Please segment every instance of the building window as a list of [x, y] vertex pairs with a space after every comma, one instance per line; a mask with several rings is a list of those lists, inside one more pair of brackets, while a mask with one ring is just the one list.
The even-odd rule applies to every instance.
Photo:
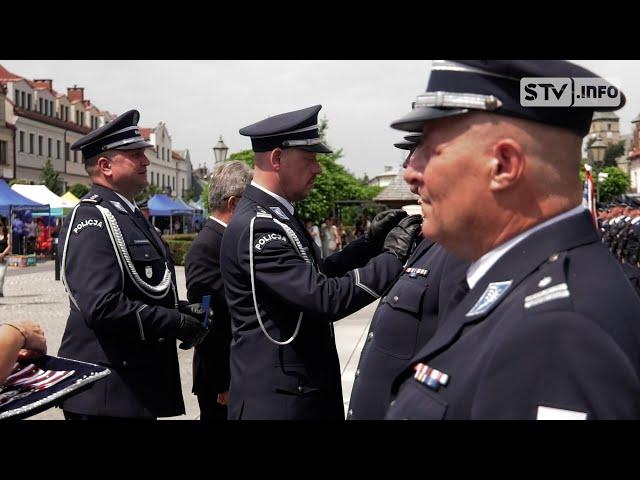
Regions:
[[160, 175], [157, 171], [156, 173], [156, 186], [159, 186], [160, 184]]
[[67, 142], [65, 142], [65, 162], [70, 160], [70, 144]]
[[43, 154], [43, 138], [40, 134], [38, 137], [38, 155], [42, 156]]
[[54, 103], [53, 101], [49, 101], [50, 105], [49, 111], [50, 115], [51, 116], [53, 117], [55, 112], [54, 111]]
[[59, 159], [60, 159], [60, 150], [61, 144], [60, 140], [57, 140], [56, 143], [56, 158]]
[[29, 153], [32, 154], [34, 153], [34, 135], [35, 134], [31, 133], [29, 135]]
[[20, 92], [21, 96], [21, 102], [20, 106], [23, 108], [25, 108], [26, 103], [25, 98], [25, 92], [22, 91]]
[[31, 94], [27, 94], [27, 108], [28, 110], [32, 110], [32, 96]]
[[77, 150], [74, 150], [73, 153], [73, 162], [76, 163], [77, 163]]
[[165, 184], [165, 174], [162, 174], [162, 187], [164, 190]]
[[183, 177], [182, 182], [182, 196], [184, 196], [185, 192], [184, 180], [185, 180]]
[[14, 94], [14, 101], [16, 105], [16, 106], [20, 107], [21, 106], [20, 97], [20, 91], [17, 89], [15, 89]]
[[24, 143], [25, 143], [24, 139], [25, 133], [24, 131], [20, 131], [19, 140], [20, 138], [19, 145], [19, 150], [20, 152], [24, 152]]
[[52, 157], [52, 139], [50, 138], [48, 138], [48, 157]]
[[39, 110], [37, 110], [41, 113], [44, 113], [43, 108], [43, 100], [44, 99], [40, 98], [38, 100], [38, 106]]
[[175, 190], [175, 177], [172, 177], [172, 185], [174, 192]]
[[0, 141], [0, 165], [7, 165], [8, 163], [7, 148], [7, 142], [3, 141]]

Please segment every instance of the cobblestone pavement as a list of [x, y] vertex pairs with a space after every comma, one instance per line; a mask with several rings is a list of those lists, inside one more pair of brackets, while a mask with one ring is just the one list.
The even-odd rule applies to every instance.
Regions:
[[[54, 265], [52, 261], [45, 261], [33, 267], [21, 268], [8, 268], [4, 288], [4, 297], [0, 297], [0, 319], [21, 318], [38, 322], [43, 328], [46, 335], [49, 354], [56, 355], [61, 342], [69, 310], [69, 302], [62, 283], [55, 280]], [[365, 336], [376, 305], [375, 303], [368, 306], [335, 324], [336, 340], [343, 375], [342, 382], [346, 408], [349, 398], [356, 368]], [[196, 397], [191, 393], [192, 379], [192, 350], [186, 351], [178, 349], [182, 386], [186, 409], [186, 416], [172, 417], [180, 420], [198, 418], [199, 410]], [[186, 299], [186, 285], [183, 267], [177, 267], [178, 292], [181, 299]], [[62, 411], [56, 407], [30, 418], [35, 419], [63, 419]]]

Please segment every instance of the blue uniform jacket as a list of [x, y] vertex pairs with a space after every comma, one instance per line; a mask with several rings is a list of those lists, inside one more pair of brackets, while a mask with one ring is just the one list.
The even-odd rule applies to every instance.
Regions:
[[617, 261], [600, 241], [591, 217], [586, 212], [565, 219], [533, 233], [504, 254], [445, 319], [443, 325], [396, 379], [392, 388], [393, 399], [387, 413], [387, 419], [526, 419], [549, 418], [623, 419], [640, 418], [640, 301]]
[[347, 419], [360, 420], [382, 420], [389, 405], [391, 384], [395, 378], [403, 369], [407, 361], [417, 353], [435, 333], [441, 313], [450, 305], [455, 286], [465, 274], [469, 263], [459, 260], [439, 245], [424, 238], [417, 247], [399, 279], [382, 299], [373, 317], [355, 376]]
[[[184, 410], [175, 338], [180, 318], [176, 308], [178, 299], [173, 265], [159, 237], [145, 219], [136, 217], [114, 192], [95, 184], [77, 208], [73, 224], [69, 225], [71, 214], [66, 218], [60, 235], [59, 254], [65, 260], [61, 266], [70, 298], [70, 311], [58, 356], [105, 365], [112, 373], [102, 381], [93, 383], [87, 390], [63, 401], [63, 409], [80, 414], [138, 418], [148, 418], [181, 415]], [[130, 261], [140, 280], [154, 287], [167, 279], [167, 267], [170, 274], [170, 285], [162, 291], [154, 292], [140, 286], [117, 251], [98, 206], [106, 208], [117, 221]]]
[[[375, 300], [400, 273], [402, 263], [391, 253], [379, 253], [378, 248], [363, 240], [354, 241], [343, 250], [323, 260], [317, 247], [302, 224], [271, 196], [257, 188], [248, 186], [223, 237], [221, 256], [221, 266], [229, 310], [232, 319], [231, 374], [229, 419], [344, 419], [340, 372], [332, 323], [354, 312]], [[278, 345], [269, 340], [261, 329], [255, 312], [250, 276], [249, 248], [253, 249], [256, 301], [266, 330], [276, 341], [285, 341], [294, 334], [301, 311], [303, 316], [297, 337], [288, 345]], [[311, 263], [306, 262], [276, 220], [294, 230], [305, 256]], [[255, 219], [253, 235], [250, 239], [250, 221], [260, 209], [267, 214]]]

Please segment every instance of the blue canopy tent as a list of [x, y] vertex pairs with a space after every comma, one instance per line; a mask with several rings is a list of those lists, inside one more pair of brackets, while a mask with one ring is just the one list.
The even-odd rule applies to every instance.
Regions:
[[0, 179], [0, 215], [7, 217], [11, 216], [12, 212], [30, 210], [33, 212], [49, 212], [49, 205], [43, 205], [27, 198], [11, 189], [4, 180]]
[[173, 200], [165, 194], [156, 194], [148, 200], [147, 206], [149, 211], [150, 216], [154, 217], [152, 221], [155, 227], [155, 217], [170, 217], [170, 233], [173, 233], [173, 224], [172, 217], [175, 215], [189, 215], [193, 213], [193, 210], [187, 205], [183, 205]]

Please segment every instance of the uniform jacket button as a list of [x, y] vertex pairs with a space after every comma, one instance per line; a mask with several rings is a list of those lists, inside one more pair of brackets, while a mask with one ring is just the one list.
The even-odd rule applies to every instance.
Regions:
[[400, 299], [399, 298], [397, 295], [393, 297], [393, 299], [394, 303], [398, 303], [396, 302]]
[[297, 388], [300, 393], [304, 392], [303, 391], [303, 387], [299, 385]]
[[384, 304], [386, 303], [387, 299], [386, 295], [385, 297], [384, 295], [381, 300], [381, 303]]
[[393, 405], [394, 407], [395, 401], [395, 400], [392, 400], [390, 403], [391, 408]]
[[126, 361], [122, 361], [122, 365], [123, 367], [127, 367], [128, 366], [128, 362]]
[[355, 373], [355, 378], [356, 378], [360, 375], [360, 371], [358, 368]]
[[368, 335], [368, 340], [371, 340], [373, 338], [374, 334], [375, 333], [371, 332]]
[[145, 258], [149, 258], [149, 254], [147, 253], [145, 253], [144, 256]]
[[160, 337], [159, 339], [158, 337], [158, 342], [161, 343], [162, 343], [166, 340], [164, 338]]
[[353, 415], [353, 410], [351, 409], [349, 409], [347, 416], [347, 418], [351, 418]]

